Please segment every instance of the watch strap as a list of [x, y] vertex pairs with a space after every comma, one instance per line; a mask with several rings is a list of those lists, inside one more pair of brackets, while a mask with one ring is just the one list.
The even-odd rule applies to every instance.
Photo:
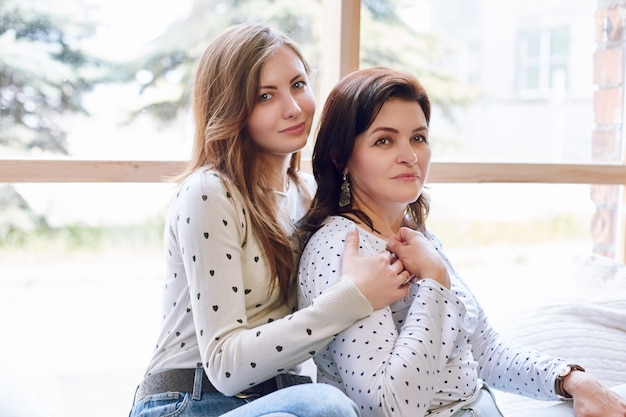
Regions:
[[555, 392], [560, 398], [565, 399], [571, 399], [572, 397], [564, 388], [563, 386], [565, 378], [574, 370], [585, 372], [585, 370], [582, 366], [575, 364], [567, 364], [564, 370], [557, 371], [557, 376], [555, 380]]

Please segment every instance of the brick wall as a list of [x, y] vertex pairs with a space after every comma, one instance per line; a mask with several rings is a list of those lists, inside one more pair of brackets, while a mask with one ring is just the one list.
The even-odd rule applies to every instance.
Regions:
[[[592, 140], [592, 156], [594, 161], [625, 163], [622, 152], [624, 132], [624, 85], [625, 69], [624, 56], [626, 52], [626, 37], [623, 29], [626, 16], [626, 0], [599, 0], [595, 18], [595, 39], [597, 47], [594, 57], [594, 82], [596, 89], [594, 100], [595, 123], [596, 125]], [[592, 221], [591, 231], [594, 244], [593, 253], [611, 258], [624, 259], [622, 240], [624, 231], [618, 230], [622, 221], [619, 209], [623, 201], [621, 186], [593, 185], [591, 189], [591, 198], [597, 208]]]

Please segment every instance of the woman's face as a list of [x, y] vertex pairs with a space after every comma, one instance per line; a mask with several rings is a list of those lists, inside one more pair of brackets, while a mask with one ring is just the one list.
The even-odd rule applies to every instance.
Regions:
[[408, 204], [417, 200], [422, 191], [428, 174], [431, 156], [431, 150], [428, 138], [429, 131], [424, 113], [417, 102], [398, 99], [391, 99], [384, 104], [370, 127], [356, 138], [353, 150], [346, 166], [346, 171], [350, 176], [353, 201], [361, 209], [367, 208], [377, 211], [382, 210], [394, 214], [403, 212]]
[[278, 155], [289, 155], [301, 149], [305, 146], [310, 131], [315, 110], [315, 101], [303, 63], [289, 47], [284, 46], [275, 52], [262, 67], [260, 77], [260, 90], [258, 94], [258, 100], [247, 122], [246, 130], [252, 139], [261, 149], [264, 153]]

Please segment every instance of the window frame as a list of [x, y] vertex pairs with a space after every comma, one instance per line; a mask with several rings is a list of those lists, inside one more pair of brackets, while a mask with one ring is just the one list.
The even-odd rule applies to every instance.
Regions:
[[[626, 185], [626, 165], [601, 163], [579, 164], [544, 163], [492, 163], [432, 162], [428, 182], [437, 183], [509, 183]], [[0, 183], [42, 183], [107, 182], [133, 183], [142, 182], [159, 182], [179, 172], [185, 162], [169, 160], [151, 161], [140, 161], [12, 158], [0, 160]], [[322, 98], [340, 78], [359, 66], [360, 0], [324, 0], [327, 27], [325, 31], [325, 46], [330, 59], [325, 60], [326, 85], [322, 87]], [[616, 257], [623, 262], [626, 255], [624, 248], [618, 248]], [[310, 171], [310, 161], [304, 161], [303, 170]], [[622, 237], [618, 242], [624, 242], [625, 231], [621, 230], [617, 233]]]

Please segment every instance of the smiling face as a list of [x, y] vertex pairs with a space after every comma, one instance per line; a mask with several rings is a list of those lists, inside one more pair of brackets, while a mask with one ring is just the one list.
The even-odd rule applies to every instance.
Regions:
[[374, 217], [396, 218], [402, 215], [408, 204], [416, 201], [422, 191], [428, 174], [431, 157], [431, 149], [428, 140], [428, 125], [423, 110], [417, 102], [393, 98], [385, 102], [371, 125], [366, 131], [356, 137], [354, 147], [344, 172], [349, 174], [352, 190], [353, 206]]
[[260, 89], [257, 102], [248, 120], [246, 128], [249, 135], [264, 154], [288, 156], [304, 147], [310, 131], [315, 110], [315, 102], [314, 95], [310, 87], [304, 64], [289, 47], [283, 46], [274, 53], [262, 67], [259, 81]]

